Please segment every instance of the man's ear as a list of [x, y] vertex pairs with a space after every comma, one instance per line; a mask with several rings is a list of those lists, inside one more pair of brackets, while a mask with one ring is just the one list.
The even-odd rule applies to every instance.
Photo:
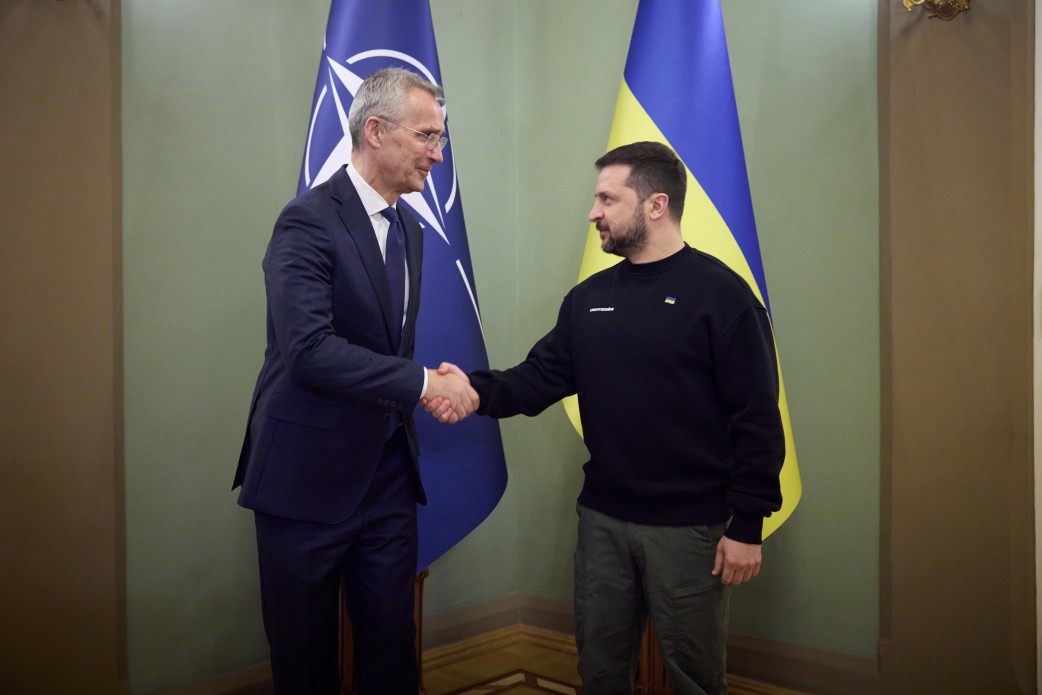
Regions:
[[647, 201], [649, 205], [648, 215], [650, 219], [657, 220], [668, 214], [668, 207], [669, 199], [667, 194], [663, 193], [653, 193], [648, 197]]
[[375, 116], [370, 116], [366, 121], [363, 127], [363, 139], [365, 140], [367, 147], [376, 149], [382, 146], [381, 142], [385, 131], [381, 128], [382, 124], [381, 119]]

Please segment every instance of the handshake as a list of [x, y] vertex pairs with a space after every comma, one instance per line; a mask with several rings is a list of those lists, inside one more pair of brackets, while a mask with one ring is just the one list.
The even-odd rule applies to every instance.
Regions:
[[479, 397], [470, 384], [469, 378], [458, 366], [444, 361], [437, 370], [427, 369], [428, 379], [426, 394], [420, 402], [435, 419], [442, 423], [455, 424], [473, 413], [479, 406]]

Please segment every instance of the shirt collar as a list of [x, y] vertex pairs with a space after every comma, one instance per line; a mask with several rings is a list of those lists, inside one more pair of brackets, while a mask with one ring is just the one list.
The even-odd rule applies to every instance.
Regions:
[[349, 162], [346, 167], [346, 171], [352, 182], [366, 211], [369, 216], [379, 215], [382, 210], [390, 206], [383, 197], [370, 186], [363, 178], [356, 168]]

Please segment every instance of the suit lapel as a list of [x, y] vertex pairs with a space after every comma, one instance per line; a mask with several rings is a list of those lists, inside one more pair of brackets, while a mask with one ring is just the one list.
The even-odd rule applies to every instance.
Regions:
[[365, 268], [384, 319], [385, 328], [390, 345], [395, 345], [392, 305], [386, 269], [371, 221], [345, 169], [341, 168], [330, 179], [330, 196], [338, 202], [337, 211], [357, 249], [362, 263]]

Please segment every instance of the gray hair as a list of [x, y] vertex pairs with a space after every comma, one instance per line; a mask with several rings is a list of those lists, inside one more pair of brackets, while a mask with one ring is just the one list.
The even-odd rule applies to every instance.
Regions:
[[385, 117], [393, 121], [399, 121], [403, 119], [406, 95], [410, 89], [419, 89], [431, 95], [440, 103], [444, 104], [444, 95], [441, 87], [430, 82], [415, 72], [400, 68], [385, 68], [372, 73], [362, 82], [355, 95], [349, 111], [348, 122], [354, 148], [360, 150], [364, 148], [363, 128], [366, 122], [372, 116]]

